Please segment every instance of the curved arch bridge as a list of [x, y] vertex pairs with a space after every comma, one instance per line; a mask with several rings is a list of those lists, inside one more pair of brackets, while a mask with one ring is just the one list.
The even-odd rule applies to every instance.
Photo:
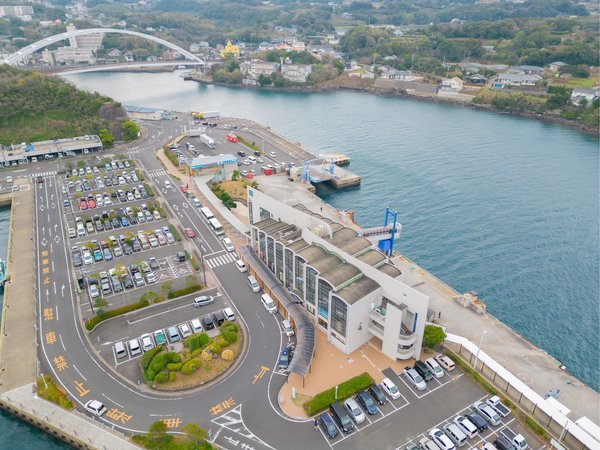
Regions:
[[179, 53], [189, 60], [200, 63], [204, 63], [204, 61], [181, 47], [158, 37], [143, 33], [134, 31], [110, 28], [89, 28], [91, 29], [72, 30], [52, 36], [43, 39], [33, 43], [10, 55], [0, 62], [14, 66], [33, 53], [58, 42], [74, 37], [95, 34], [105, 34], [110, 33], [130, 35], [153, 41]]

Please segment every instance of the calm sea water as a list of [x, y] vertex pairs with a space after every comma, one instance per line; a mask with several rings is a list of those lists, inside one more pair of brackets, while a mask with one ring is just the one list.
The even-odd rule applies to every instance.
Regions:
[[322, 197], [337, 208], [355, 210], [358, 222], [366, 226], [382, 225], [385, 205], [398, 212], [405, 230], [396, 248], [459, 291], [476, 290], [486, 302], [491, 313], [566, 364], [570, 371], [595, 389], [599, 390], [597, 341], [599, 333], [599, 140], [559, 126], [535, 121], [414, 100], [379, 97], [361, 93], [341, 92], [312, 94], [280, 93], [201, 85], [183, 80], [178, 73], [152, 74], [116, 74], [98, 73], [67, 76], [77, 86], [111, 96], [127, 104], [185, 111], [218, 109], [225, 115], [250, 118], [271, 127], [314, 152], [340, 151], [352, 157], [351, 170], [362, 176], [361, 188], [340, 192], [319, 189]]
[[[40, 450], [50, 450], [70, 448], [61, 442], [43, 433], [36, 428], [31, 426], [20, 420], [0, 410], [0, 449], [8, 449], [17, 448], [27, 450], [31, 449]], [[6, 261], [10, 218], [10, 207], [0, 207], [0, 257]], [[3, 300], [3, 289], [0, 289], [0, 313]]]

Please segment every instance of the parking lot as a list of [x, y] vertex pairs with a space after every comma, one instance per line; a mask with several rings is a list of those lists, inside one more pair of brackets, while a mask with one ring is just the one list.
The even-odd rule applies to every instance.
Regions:
[[[357, 449], [372, 448], [373, 439], [378, 441], [377, 448], [401, 450], [409, 448], [411, 444], [418, 445], [425, 438], [430, 439], [429, 431], [434, 428], [442, 430], [447, 424], [452, 423], [457, 416], [462, 415], [471, 410], [474, 402], [486, 400], [489, 396], [476, 385], [458, 369], [445, 373], [442, 378], [429, 381], [425, 390], [419, 391], [406, 378], [404, 374], [399, 375], [389, 368], [382, 373], [395, 384], [399, 391], [399, 398], [394, 399], [383, 389], [387, 402], [382, 405], [376, 403], [377, 412], [370, 416], [364, 407], [357, 402], [365, 417], [365, 421], [359, 424], [353, 422], [354, 430], [349, 433], [344, 433], [338, 423], [334, 421], [338, 432], [335, 438], [329, 438], [320, 425], [319, 431], [326, 442], [331, 448]], [[491, 444], [502, 429], [509, 425], [511, 429], [524, 435], [532, 448], [539, 448], [543, 445], [529, 432], [515, 420], [512, 414], [501, 419], [501, 424], [492, 426], [467, 441], [463, 448], [480, 448], [486, 442]]]

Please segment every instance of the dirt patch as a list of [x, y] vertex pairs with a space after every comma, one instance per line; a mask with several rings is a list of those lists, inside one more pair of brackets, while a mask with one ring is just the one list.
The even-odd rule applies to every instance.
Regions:
[[250, 184], [243, 180], [239, 180], [235, 181], [227, 181], [217, 184], [221, 189], [229, 194], [234, 200], [239, 201], [245, 204], [247, 199], [246, 186]]
[[[224, 350], [228, 349], [234, 352], [234, 358], [230, 361], [226, 361], [219, 357], [208, 362], [202, 361], [202, 366], [196, 370], [192, 375], [185, 375], [180, 372], [175, 372], [175, 380], [156, 385], [155, 389], [159, 391], [177, 391], [189, 389], [201, 386], [217, 378], [227, 371], [237, 360], [243, 347], [243, 334], [240, 329], [238, 332], [238, 341], [222, 349]], [[210, 367], [209, 371], [206, 367]]]

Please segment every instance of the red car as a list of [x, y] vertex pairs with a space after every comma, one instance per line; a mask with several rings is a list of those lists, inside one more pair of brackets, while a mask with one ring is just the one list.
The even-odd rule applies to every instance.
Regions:
[[80, 210], [87, 210], [88, 208], [88, 204], [86, 200], [82, 199], [81, 201], [80, 199]]
[[188, 192], [189, 188], [188, 184], [184, 184], [180, 186], [180, 189], [183, 194], [184, 192], [184, 194]]
[[185, 235], [189, 238], [195, 238], [196, 236], [196, 234], [193, 229], [189, 228], [185, 228], [184, 231]]
[[91, 209], [96, 208], [96, 204], [95, 200], [92, 199], [88, 199], [87, 204], [88, 202], [88, 207]]
[[227, 137], [227, 140], [233, 143], [236, 143], [238, 140], [237, 136], [235, 134], [229, 133], [231, 134], [227, 134], [226, 139]]

